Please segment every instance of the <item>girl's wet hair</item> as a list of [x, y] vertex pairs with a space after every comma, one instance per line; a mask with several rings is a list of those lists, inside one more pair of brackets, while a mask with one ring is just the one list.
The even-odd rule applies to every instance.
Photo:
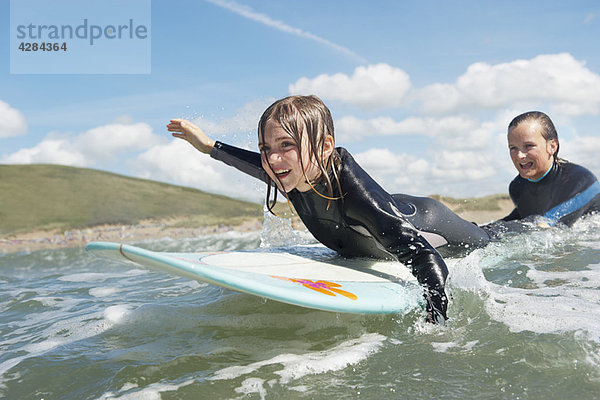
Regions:
[[[328, 206], [334, 198], [332, 180], [329, 174], [331, 172], [338, 188], [338, 193], [342, 194], [337, 170], [340, 164], [340, 157], [335, 149], [327, 159], [323, 161], [324, 142], [326, 137], [331, 136], [335, 141], [333, 120], [330, 111], [318, 97], [312, 96], [291, 96], [278, 100], [266, 109], [259, 120], [258, 127], [259, 142], [264, 142], [265, 129], [267, 122], [271, 120], [279, 124], [293, 139], [301, 156], [303, 150], [302, 145], [303, 134], [307, 135], [310, 159], [316, 161], [321, 173], [317, 182], [310, 182], [305, 175], [306, 180], [315, 192], [329, 200]], [[267, 207], [271, 214], [277, 199], [277, 190], [274, 191], [273, 200], [269, 201], [272, 186], [270, 181], [267, 187]], [[325, 180], [327, 193], [322, 195], [313, 185]], [[304, 172], [305, 167], [302, 163], [302, 157], [299, 158]], [[268, 156], [265, 161], [269, 163]]]
[[519, 115], [512, 120], [508, 127], [508, 131], [509, 131], [524, 122], [530, 123], [535, 122], [539, 123], [542, 128], [542, 137], [547, 141], [555, 139], [557, 144], [557, 148], [553, 156], [555, 162], [562, 162], [562, 159], [558, 157], [559, 149], [559, 143], [557, 131], [552, 121], [548, 115], [539, 111], [530, 111]]

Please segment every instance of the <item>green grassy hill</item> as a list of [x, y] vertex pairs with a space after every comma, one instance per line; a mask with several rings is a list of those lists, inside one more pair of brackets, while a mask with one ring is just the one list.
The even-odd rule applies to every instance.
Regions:
[[[135, 224], [145, 219], [160, 219], [174, 217], [184, 217], [188, 227], [220, 224], [235, 225], [251, 218], [263, 218], [262, 205], [203, 192], [199, 190], [114, 174], [97, 170], [53, 165], [0, 165], [0, 235], [6, 235], [41, 230], [82, 228], [104, 224]], [[486, 210], [500, 210], [499, 217], [506, 215], [512, 206], [508, 195], [493, 195], [480, 198], [460, 199], [434, 195], [432, 197], [442, 201], [457, 213]], [[287, 202], [276, 206], [277, 215], [290, 218]], [[500, 209], [503, 203], [507, 203], [508, 211]], [[485, 216], [481, 221], [487, 221], [492, 218]]]
[[205, 193], [198, 190], [141, 179], [133, 178], [96, 170], [55, 165], [0, 165], [0, 234], [20, 233], [40, 229], [65, 229], [80, 228], [103, 224], [134, 224], [142, 220], [188, 216], [190, 222], [200, 225], [225, 224], [237, 224], [248, 218], [255, 217], [262, 217], [262, 206], [255, 203], [241, 201], [222, 196]]

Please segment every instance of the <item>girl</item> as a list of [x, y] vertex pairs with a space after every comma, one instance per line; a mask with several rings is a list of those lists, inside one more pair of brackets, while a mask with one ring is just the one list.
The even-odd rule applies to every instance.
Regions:
[[559, 223], [571, 225], [576, 219], [585, 214], [600, 210], [600, 184], [592, 173], [585, 168], [562, 159], [558, 157], [559, 145], [556, 129], [550, 118], [542, 112], [530, 111], [515, 117], [508, 126], [508, 142], [511, 159], [519, 174], [510, 184], [509, 189], [515, 208], [503, 221], [520, 220], [537, 216], [544, 216], [550, 226]]
[[267, 183], [267, 204], [270, 211], [277, 198], [277, 190], [272, 190], [272, 182], [284, 194], [313, 236], [326, 246], [347, 257], [368, 257], [397, 260], [409, 266], [419, 282], [425, 289], [428, 321], [442, 324], [446, 321], [447, 299], [445, 292], [445, 282], [448, 271], [442, 258], [433, 245], [485, 245], [489, 239], [486, 233], [475, 225], [461, 219], [436, 200], [402, 195], [391, 195], [384, 190], [361, 168], [344, 148], [335, 148], [333, 122], [329, 109], [316, 96], [291, 96], [275, 102], [263, 114], [258, 124], [259, 154], [211, 140], [196, 126], [185, 120], [173, 119], [167, 127], [174, 137], [186, 140], [199, 150]]

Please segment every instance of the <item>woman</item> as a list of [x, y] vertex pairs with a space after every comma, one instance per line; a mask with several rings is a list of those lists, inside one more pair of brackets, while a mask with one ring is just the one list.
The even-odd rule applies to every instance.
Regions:
[[516, 207], [503, 221], [530, 219], [536, 216], [543, 216], [549, 226], [559, 223], [570, 225], [581, 216], [600, 210], [600, 185], [596, 177], [587, 169], [558, 157], [559, 147], [558, 135], [550, 118], [544, 113], [537, 111], [530, 111], [515, 117], [508, 126], [508, 143], [511, 159], [519, 174], [510, 184], [509, 193]]

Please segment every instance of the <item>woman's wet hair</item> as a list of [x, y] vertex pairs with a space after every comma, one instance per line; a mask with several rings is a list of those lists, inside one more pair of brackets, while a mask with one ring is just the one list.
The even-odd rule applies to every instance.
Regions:
[[558, 157], [559, 149], [559, 143], [557, 131], [552, 121], [548, 115], [539, 111], [530, 111], [525, 113], [524, 113], [517, 116], [512, 120], [508, 126], [508, 133], [512, 129], [525, 122], [528, 123], [536, 122], [542, 127], [542, 137], [547, 141], [555, 139], [557, 144], [556, 150], [553, 156], [555, 162], [565, 161]]
[[[333, 184], [329, 172], [331, 172], [341, 197], [341, 188], [337, 172], [340, 162], [340, 157], [335, 149], [327, 159], [323, 161], [324, 143], [327, 136], [331, 136], [335, 141], [333, 120], [330, 111], [317, 96], [289, 96], [275, 102], [264, 111], [258, 123], [258, 130], [259, 142], [265, 142], [265, 130], [268, 120], [279, 124], [293, 139], [301, 156], [302, 152], [302, 136], [306, 134], [310, 159], [316, 161], [321, 173], [316, 182], [310, 182], [305, 175], [306, 180], [315, 192], [331, 201], [336, 199], [333, 194]], [[270, 201], [272, 185], [269, 181], [267, 188], [267, 207], [271, 214], [277, 198], [277, 190], [274, 191], [272, 202]], [[322, 194], [313, 185], [323, 180], [326, 184], [327, 194]], [[300, 162], [304, 172], [305, 167], [302, 163], [302, 159], [300, 155]], [[268, 156], [265, 161], [269, 163]]]

